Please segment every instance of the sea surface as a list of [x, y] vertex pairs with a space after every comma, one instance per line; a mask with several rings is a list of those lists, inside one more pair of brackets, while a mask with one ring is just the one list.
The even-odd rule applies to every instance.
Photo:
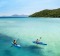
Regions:
[[[60, 56], [60, 18], [0, 18], [0, 56]], [[37, 40], [35, 39], [38, 39], [42, 42], [48, 44], [46, 45], [38, 45], [33, 43], [33, 41]], [[14, 39], [18, 42], [16, 43], [21, 45], [21, 48], [19, 48], [12, 46], [12, 42]], [[40, 38], [41, 36], [41, 40]]]

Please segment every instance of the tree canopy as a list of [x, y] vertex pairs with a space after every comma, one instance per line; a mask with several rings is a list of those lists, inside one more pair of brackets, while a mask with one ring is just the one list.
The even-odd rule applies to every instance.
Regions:
[[29, 16], [30, 17], [60, 17], [60, 8], [56, 9], [50, 10], [47, 9], [37, 12]]

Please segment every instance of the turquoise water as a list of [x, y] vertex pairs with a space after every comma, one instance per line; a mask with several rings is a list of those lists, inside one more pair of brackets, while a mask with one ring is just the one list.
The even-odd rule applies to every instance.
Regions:
[[[0, 56], [60, 56], [60, 49], [59, 51], [60, 47], [60, 18], [0, 18]], [[39, 40], [41, 36], [42, 37], [40, 41], [48, 44], [46, 45], [48, 46], [39, 45], [37, 45], [35, 44], [31, 42], [37, 39], [38, 38]], [[17, 40], [17, 43], [21, 45], [21, 48], [11, 47], [11, 43], [13, 40], [13, 39]]]

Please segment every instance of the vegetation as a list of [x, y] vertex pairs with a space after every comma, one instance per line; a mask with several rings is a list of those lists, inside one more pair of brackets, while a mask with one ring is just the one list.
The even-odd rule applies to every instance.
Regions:
[[29, 16], [30, 17], [60, 17], [60, 8], [57, 9], [49, 10], [48, 9], [40, 11], [41, 12], [37, 12]]

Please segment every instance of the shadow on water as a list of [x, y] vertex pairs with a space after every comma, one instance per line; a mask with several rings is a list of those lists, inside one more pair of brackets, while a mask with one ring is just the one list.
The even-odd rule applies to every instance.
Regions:
[[55, 56], [55, 54], [53, 50], [48, 50], [47, 52], [49, 55], [50, 56], [51, 53], [51, 56]]
[[4, 50], [3, 56], [13, 56], [11, 51], [9, 50]]
[[26, 51], [28, 51], [34, 55], [35, 56], [44, 56], [42, 49], [44, 48], [38, 46], [32, 45], [30, 46], [24, 47]]
[[1, 41], [7, 43], [5, 42], [10, 42], [14, 39], [13, 38], [6, 35], [0, 33], [0, 43]]
[[44, 48], [34, 45], [29, 46], [30, 49], [42, 49]]
[[[13, 38], [6, 35], [0, 33], [0, 51], [1, 53], [0, 56], [14, 56], [12, 54], [14, 53], [10, 52], [12, 51], [6, 48], [9, 48], [10, 44], [13, 39]], [[3, 52], [1, 52], [1, 51], [2, 51]]]

